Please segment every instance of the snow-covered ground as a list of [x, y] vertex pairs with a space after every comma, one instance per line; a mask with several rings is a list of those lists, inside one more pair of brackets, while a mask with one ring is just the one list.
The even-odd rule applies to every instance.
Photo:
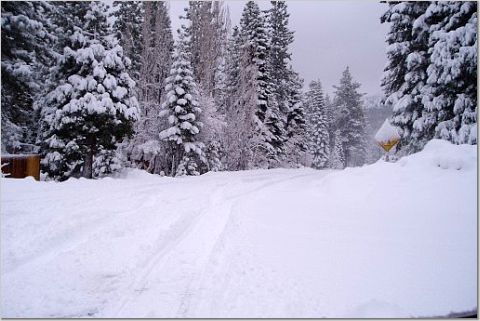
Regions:
[[373, 165], [340, 171], [303, 169], [210, 173], [199, 177], [163, 178], [135, 170], [128, 171], [120, 178], [95, 180], [73, 179], [62, 183], [1, 179], [1, 317], [399, 317], [444, 315], [450, 312], [477, 309], [477, 267], [476, 146], [454, 146], [442, 141], [431, 141], [422, 152], [392, 163], [380, 161]]

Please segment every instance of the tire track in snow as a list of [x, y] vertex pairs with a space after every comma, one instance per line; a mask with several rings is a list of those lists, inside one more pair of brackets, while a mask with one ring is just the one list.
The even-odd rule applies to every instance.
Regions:
[[182, 294], [175, 317], [180, 318], [185, 318], [190, 309], [190, 303], [194, 294], [198, 293], [203, 279], [203, 275], [213, 252], [216, 248], [217, 243], [221, 240], [227, 225], [231, 218], [232, 202], [226, 203], [224, 197], [226, 187], [223, 187], [214, 193], [212, 205], [208, 212], [208, 216], [222, 216], [217, 218], [217, 221], [214, 228], [213, 227], [215, 237], [213, 241], [213, 245], [209, 246], [208, 255], [203, 255], [195, 271], [190, 277], [183, 295]]
[[[60, 229], [55, 229], [56, 234], [50, 235], [46, 238], [42, 237], [38, 240], [36, 250], [30, 254], [22, 256], [15, 260], [12, 267], [8, 264], [3, 266], [3, 272], [8, 273], [13, 272], [26, 265], [35, 264], [45, 264], [52, 260], [61, 253], [69, 252], [87, 242], [100, 232], [109, 230], [119, 218], [133, 214], [138, 211], [139, 206], [143, 204], [151, 198], [149, 194], [153, 190], [162, 194], [164, 186], [169, 187], [183, 183], [179, 181], [159, 182], [143, 184], [136, 184], [133, 188], [136, 194], [145, 196], [138, 198], [135, 202], [125, 201], [131, 199], [130, 193], [126, 191], [124, 184], [107, 185], [103, 187], [111, 193], [90, 195], [80, 192], [84, 190], [90, 190], [91, 186], [77, 186], [74, 192], [64, 190], [65, 186], [75, 182], [68, 182], [55, 183], [62, 186], [54, 185], [47, 198], [29, 198], [29, 206], [36, 209], [35, 218], [41, 218], [44, 211], [60, 211], [66, 207], [83, 209], [73, 215], [63, 215], [59, 225]], [[4, 229], [9, 218], [16, 213], [17, 209], [25, 206], [25, 200], [16, 195], [2, 196], [2, 218], [4, 222], [1, 229]], [[64, 227], [63, 221], [81, 223], [72, 227]], [[52, 221], [38, 221], [38, 225], [52, 224]], [[49, 204], [44, 210], [38, 204]], [[103, 204], [114, 204], [113, 209]], [[53, 185], [44, 181], [40, 183]], [[88, 197], [79, 197], [79, 195], [87, 195]], [[185, 199], [176, 199], [173, 201], [181, 201]], [[104, 183], [101, 179], [98, 183]], [[34, 185], [35, 190], [39, 187]]]
[[[113, 309], [113, 313], [117, 315], [121, 314], [127, 304], [133, 301], [141, 295], [141, 290], [146, 288], [148, 279], [155, 268], [160, 268], [165, 262], [161, 261], [178, 246], [189, 234], [195, 227], [208, 210], [209, 208], [208, 204], [199, 211], [192, 211], [181, 219], [172, 225], [174, 226], [168, 230], [166, 234], [162, 235], [160, 239], [165, 240], [156, 246], [155, 254], [145, 262], [145, 267], [139, 271], [127, 287], [126, 294], [120, 299], [120, 303], [115, 307]], [[112, 315], [109, 313], [105, 313], [105, 315]], [[208, 202], [212, 202], [210, 198]]]
[[[186, 291], [186, 295], [182, 297], [182, 300], [176, 315], [171, 316], [177, 318], [192, 318], [217, 317], [224, 318], [225, 316], [221, 314], [216, 314], [214, 306], [217, 299], [222, 300], [222, 295], [227, 295], [228, 301], [234, 306], [239, 293], [232, 291], [232, 287], [235, 288], [235, 284], [230, 284], [231, 279], [238, 271], [246, 269], [259, 274], [261, 279], [268, 284], [272, 284], [272, 277], [268, 278], [271, 271], [266, 271], [259, 267], [238, 259], [238, 255], [245, 251], [244, 247], [240, 249], [237, 243], [231, 241], [232, 236], [238, 241], [245, 237], [243, 232], [238, 230], [238, 216], [235, 215], [237, 207], [243, 200], [253, 194], [270, 187], [306, 177], [312, 175], [312, 173], [285, 177], [280, 179], [267, 181], [260, 185], [241, 193], [235, 193], [225, 198], [224, 202], [228, 202], [229, 213], [222, 230], [219, 234], [214, 244], [209, 252], [208, 257], [200, 272], [196, 274]], [[271, 290], [280, 292], [284, 295], [289, 295], [293, 291], [297, 292], [299, 297], [301, 292], [297, 284], [289, 283], [291, 288], [287, 292], [282, 288], [278, 288], [273, 287]], [[219, 288], [217, 287], [212, 296], [212, 284], [214, 290], [218, 282], [226, 282], [231, 285], [224, 289], [225, 284]], [[330, 173], [322, 172], [322, 175], [316, 178], [323, 181]], [[248, 314], [240, 314], [239, 317], [252, 317]], [[240, 178], [240, 184], [245, 184], [244, 180]], [[204, 301], [208, 297], [210, 301]], [[220, 293], [220, 297], [215, 297]]]
[[[249, 186], [250, 182], [246, 183], [244, 177], [239, 177], [227, 182], [217, 184], [211, 192], [206, 205], [199, 210], [182, 217], [168, 232], [161, 237], [161, 244], [157, 244], [153, 256], [144, 263], [145, 267], [135, 273], [133, 279], [126, 288], [125, 293], [117, 303], [104, 310], [101, 315], [123, 317], [129, 310], [141, 305], [139, 302], [145, 301], [150, 294], [145, 294], [144, 290], [151, 289], [153, 279], [164, 276], [168, 279], [161, 281], [167, 284], [179, 280], [180, 286], [176, 285], [175, 289], [171, 286], [167, 287], [167, 292], [161, 291], [163, 295], [167, 297], [165, 301], [171, 300], [177, 307], [170, 307], [171, 312], [167, 315], [161, 314], [162, 318], [169, 316], [175, 317], [189, 315], [191, 299], [199, 292], [200, 282], [214, 250], [217, 248], [216, 244], [220, 241], [231, 215], [231, 207], [234, 202], [251, 194], [277, 184], [311, 175], [311, 173], [290, 176], [288, 172], [286, 176], [279, 179], [271, 179], [267, 176], [260, 185], [254, 180], [250, 183], [255, 184], [244, 192], [232, 194], [226, 192], [233, 188]], [[184, 264], [183, 270], [179, 270], [178, 266], [182, 266]]]
[[[223, 195], [223, 198], [217, 195], [217, 199], [214, 203], [214, 211], [210, 210], [211, 213], [220, 214], [222, 210], [226, 211], [229, 214], [224, 214], [221, 223], [221, 228], [216, 229], [215, 240], [204, 257], [201, 264], [198, 269], [196, 269], [197, 272], [190, 277], [190, 281], [187, 286], [181, 299], [175, 318], [183, 318], [192, 317], [191, 312], [191, 304], [195, 294], [200, 294], [202, 285], [205, 279], [205, 276], [212, 261], [215, 256], [216, 252], [220, 251], [220, 244], [226, 242], [228, 237], [226, 232], [233, 222], [232, 212], [233, 206], [247, 196], [269, 187], [293, 180], [312, 175], [310, 174], [304, 174], [292, 176], [288, 176], [280, 179], [272, 180], [268, 181], [260, 185], [250, 189], [248, 191], [228, 196]], [[236, 182], [236, 186], [245, 184], [245, 177]]]

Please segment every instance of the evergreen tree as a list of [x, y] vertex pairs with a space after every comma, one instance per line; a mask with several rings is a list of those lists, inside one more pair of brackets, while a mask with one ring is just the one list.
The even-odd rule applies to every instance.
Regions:
[[429, 2], [391, 2], [388, 9], [381, 18], [382, 23], [390, 23], [390, 30], [387, 36], [387, 57], [388, 61], [382, 82], [383, 88], [387, 98], [386, 103], [393, 106], [392, 124], [400, 129], [402, 138], [398, 145], [396, 150], [403, 150], [407, 153], [415, 152], [422, 148], [426, 141], [432, 137], [428, 137], [420, 131], [414, 131], [414, 123], [421, 117], [423, 108], [421, 88], [426, 84], [426, 72], [428, 65], [428, 35], [422, 28], [414, 27], [414, 21], [424, 13], [428, 6]]
[[241, 150], [239, 136], [240, 138], [240, 126], [243, 122], [239, 121], [240, 111], [238, 103], [240, 88], [240, 67], [242, 56], [242, 47], [243, 43], [239, 28], [234, 25], [230, 38], [228, 39], [225, 62], [225, 95], [223, 104], [218, 107], [225, 115], [225, 164], [227, 169], [232, 170], [236, 170], [240, 169], [240, 158]]
[[302, 94], [303, 80], [290, 68], [291, 77], [289, 77], [288, 96], [288, 105], [289, 107], [286, 122], [286, 129], [285, 156], [288, 166], [297, 166], [300, 164], [305, 164], [305, 155], [307, 148], [306, 123], [305, 117], [306, 113], [304, 107]]
[[448, 140], [454, 143], [462, 143], [477, 144], [476, 126], [477, 120], [477, 4], [473, 2], [450, 2], [432, 2], [423, 16], [416, 20], [416, 24], [427, 30], [429, 36], [429, 45], [430, 63], [427, 70], [428, 78], [427, 83], [422, 89], [424, 109], [421, 118], [415, 122], [414, 127], [428, 138], [436, 137]]
[[224, 10], [223, 2], [202, 2], [190, 1], [186, 16], [189, 21], [189, 26], [186, 30], [190, 40], [189, 47], [191, 54], [194, 77], [199, 88], [199, 95], [198, 99], [201, 103], [202, 109], [201, 120], [204, 125], [204, 129], [198, 138], [205, 146], [206, 167], [201, 170], [221, 170], [223, 167], [221, 159], [224, 152], [221, 140], [224, 121], [226, 92], [225, 57], [227, 41], [228, 11]]
[[354, 82], [348, 67], [342, 74], [339, 86], [335, 86], [335, 107], [338, 113], [337, 122], [337, 129], [341, 137], [335, 136], [336, 140], [340, 139], [343, 145], [342, 146], [344, 157], [344, 167], [351, 165], [356, 166], [362, 165], [365, 161], [365, 119], [361, 103], [361, 98], [362, 94], [358, 93], [359, 83]]
[[159, 136], [161, 140], [168, 142], [168, 151], [166, 155], [167, 159], [166, 163], [170, 167], [165, 169], [171, 176], [190, 175], [197, 175], [199, 166], [205, 162], [203, 150], [204, 146], [198, 139], [198, 135], [203, 124], [199, 120], [199, 116], [201, 112], [198, 102], [198, 93], [196, 84], [193, 75], [193, 69], [191, 65], [191, 56], [189, 50], [188, 40], [184, 28], [179, 31], [179, 39], [175, 47], [172, 66], [165, 89], [167, 92], [167, 98], [160, 113], [160, 117], [168, 121], [167, 127], [160, 132]]
[[124, 50], [124, 54], [132, 61], [129, 72], [132, 78], [136, 81], [140, 80], [140, 75], [142, 59], [141, 59], [143, 48], [142, 29], [144, 16], [143, 3], [142, 1], [114, 1], [113, 6], [115, 10], [112, 15], [116, 18], [113, 26], [120, 44]]
[[226, 95], [224, 109], [225, 114], [233, 107], [236, 96], [236, 91], [238, 90], [240, 69], [240, 65], [242, 53], [242, 38], [241, 38], [239, 29], [236, 25], [233, 29], [231, 37], [228, 40], [226, 55], [225, 67], [226, 81], [226, 89], [225, 87]]
[[[132, 134], [132, 123], [137, 117], [137, 102], [133, 92], [135, 84], [126, 71], [130, 62], [128, 58], [124, 57], [122, 48], [108, 34], [105, 12], [102, 2], [92, 2], [83, 4], [85, 10], [84, 19], [77, 18], [79, 13], [72, 9], [79, 8], [78, 4], [66, 2], [63, 12], [72, 15], [70, 21], [80, 24], [68, 26], [61, 41], [66, 44], [58, 66], [54, 70], [53, 75], [57, 85], [48, 93], [43, 101], [42, 116], [42, 137], [43, 168], [50, 177], [61, 180], [74, 176], [92, 177], [94, 173], [105, 173], [114, 168], [113, 152], [124, 137]], [[94, 168], [95, 164], [103, 168]]]
[[256, 94], [255, 125], [255, 131], [261, 138], [261, 142], [257, 145], [253, 154], [256, 159], [253, 163], [257, 166], [263, 167], [267, 166], [272, 168], [278, 161], [278, 155], [283, 153], [284, 132], [279, 111], [278, 103], [272, 93], [273, 86], [269, 72], [267, 59], [268, 57], [269, 44], [265, 24], [265, 19], [256, 3], [252, 1], [248, 1], [245, 7], [240, 21], [241, 29], [240, 33], [244, 44], [243, 50], [249, 59], [243, 59], [243, 64], [240, 69], [246, 70], [248, 66], [253, 65], [256, 69], [256, 77], [253, 79], [249, 79], [251, 88]]
[[384, 90], [387, 96], [387, 103], [393, 105], [393, 124], [401, 128], [401, 140], [397, 149], [402, 153], [410, 153], [418, 151], [431, 139], [435, 137], [446, 139], [456, 143], [476, 143], [476, 95], [477, 19], [477, 5], [473, 2], [399, 2], [389, 4], [389, 8], [381, 20], [392, 24], [387, 40], [389, 45], [387, 55], [389, 61], [384, 78]]
[[334, 132], [333, 139], [333, 150], [331, 154], [332, 154], [330, 160], [330, 167], [334, 169], [343, 169], [345, 166], [345, 154], [343, 149], [344, 143], [342, 139], [341, 132], [338, 130]]
[[309, 104], [308, 112], [309, 111], [307, 119], [308, 119], [309, 149], [313, 157], [312, 166], [317, 169], [322, 169], [327, 167], [330, 155], [329, 144], [330, 140], [328, 130], [328, 125], [327, 110], [324, 101], [322, 87], [320, 81], [312, 81], [310, 85], [308, 105]]
[[1, 98], [2, 102], [1, 115], [1, 146], [2, 152], [13, 152], [22, 148], [23, 144], [35, 144], [38, 120], [34, 104], [36, 97], [43, 89], [44, 83], [42, 79], [45, 75], [46, 68], [50, 66], [54, 57], [51, 47], [55, 39], [52, 33], [52, 27], [47, 17], [54, 8], [45, 2], [5, 1], [1, 5], [2, 46], [1, 55], [1, 67], [2, 75]]
[[288, 29], [288, 25], [289, 13], [288, 15], [286, 2], [280, 1], [271, 1], [272, 8], [268, 12], [268, 22], [270, 41], [270, 47], [268, 60], [270, 77], [272, 82], [272, 90], [279, 109], [280, 121], [285, 133], [284, 142], [286, 146], [284, 157], [288, 163], [294, 162], [298, 164], [305, 150], [305, 142], [303, 138], [305, 121], [303, 118], [303, 109], [300, 103], [299, 90], [301, 90], [300, 78], [290, 65], [291, 57], [289, 50], [289, 46], [293, 43], [294, 37], [294, 33]]
[[270, 41], [270, 47], [268, 59], [270, 76], [272, 80], [272, 86], [281, 112], [286, 115], [289, 111], [288, 98], [289, 100], [289, 86], [291, 81], [292, 73], [289, 67], [289, 62], [291, 59], [291, 54], [289, 51], [289, 47], [293, 41], [293, 32], [288, 29], [288, 21], [289, 15], [287, 11], [287, 7], [286, 2], [280, 1], [271, 1], [272, 8], [269, 11], [268, 22]]
[[[326, 94], [324, 98], [324, 102], [326, 109], [327, 114], [328, 130], [329, 135], [330, 139], [329, 145], [330, 151], [333, 151], [335, 147], [335, 133], [337, 128], [336, 127], [336, 117], [334, 105], [332, 101], [332, 100], [328, 94]], [[333, 155], [332, 152], [331, 155]]]

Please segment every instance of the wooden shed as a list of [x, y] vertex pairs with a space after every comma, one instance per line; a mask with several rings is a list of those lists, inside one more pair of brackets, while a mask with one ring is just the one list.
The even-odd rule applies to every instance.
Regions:
[[1, 170], [4, 175], [9, 178], [24, 178], [29, 176], [33, 176], [38, 182], [40, 179], [40, 155], [36, 154], [9, 154], [5, 155], [1, 155]]

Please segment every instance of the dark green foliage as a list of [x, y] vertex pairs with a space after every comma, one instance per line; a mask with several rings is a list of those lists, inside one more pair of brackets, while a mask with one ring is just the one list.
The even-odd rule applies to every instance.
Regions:
[[365, 160], [365, 120], [363, 110], [361, 106], [361, 99], [362, 95], [358, 91], [360, 84], [354, 81], [351, 75], [348, 66], [342, 74], [339, 86], [335, 86], [335, 97], [334, 102], [337, 114], [336, 123], [336, 127], [340, 136], [335, 137], [336, 141], [340, 140], [344, 154], [344, 166], [358, 166], [363, 164]]
[[34, 144], [38, 128], [38, 114], [34, 107], [35, 98], [43, 87], [42, 77], [54, 58], [53, 53], [50, 48], [54, 40], [47, 16], [53, 8], [50, 4], [42, 2], [4, 1], [1, 4], [2, 25], [1, 40], [1, 61], [2, 79], [1, 94], [2, 106], [1, 110], [2, 144], [2, 151], [12, 152], [21, 150], [23, 144]]

